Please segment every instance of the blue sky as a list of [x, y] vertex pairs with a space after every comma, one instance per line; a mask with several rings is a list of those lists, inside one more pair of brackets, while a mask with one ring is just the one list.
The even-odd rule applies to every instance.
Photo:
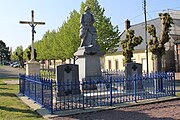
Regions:
[[[22, 45], [24, 49], [31, 44], [31, 28], [29, 25], [25, 25], [19, 24], [19, 21], [31, 21], [31, 10], [34, 10], [35, 14], [35, 21], [43, 21], [47, 24], [43, 26], [36, 26], [35, 31], [36, 29], [35, 41], [41, 39], [44, 33], [48, 30], [56, 29], [62, 25], [63, 21], [65, 21], [69, 15], [70, 12], [75, 9], [75, 10], [79, 11], [81, 2], [86, 0], [1, 0], [0, 3], [0, 40], [3, 40], [6, 44], [8, 46], [13, 48], [13, 50], [18, 46]], [[136, 24], [144, 21], [143, 8], [143, 0], [99, 0], [101, 7], [105, 8], [105, 14], [107, 17], [111, 17], [111, 21], [113, 25], [118, 25], [121, 32], [124, 30], [124, 21], [128, 18], [131, 22], [131, 24]], [[158, 17], [158, 13], [164, 10], [171, 9], [180, 10], [180, 0], [147, 0], [147, 19], [149, 20]]]

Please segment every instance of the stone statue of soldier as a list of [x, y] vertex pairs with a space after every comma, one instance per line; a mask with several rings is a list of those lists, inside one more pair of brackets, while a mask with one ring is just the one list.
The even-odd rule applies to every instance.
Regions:
[[[100, 50], [100, 48], [98, 44], [96, 42], [96, 29], [93, 25], [95, 21], [93, 14], [90, 11], [90, 9], [87, 5], [85, 8], [85, 12], [81, 15], [80, 22], [81, 26], [80, 27], [80, 31], [79, 35], [81, 39], [81, 43], [79, 48], [78, 49], [74, 54], [78, 59], [77, 58], [76, 63], [79, 67], [79, 80], [82, 82], [84, 80], [86, 81], [94, 79], [101, 78], [102, 76], [100, 61], [100, 57], [104, 55], [104, 52]], [[87, 85], [85, 89], [89, 90], [92, 89], [97, 89], [97, 86], [89, 85]]]
[[95, 23], [94, 17], [91, 12], [89, 7], [87, 5], [85, 8], [85, 13], [83, 13], [80, 19], [81, 26], [80, 27], [80, 33], [81, 43], [80, 47], [91, 47], [97, 44], [95, 42], [96, 36], [96, 30], [94, 26], [93, 25], [94, 21]]

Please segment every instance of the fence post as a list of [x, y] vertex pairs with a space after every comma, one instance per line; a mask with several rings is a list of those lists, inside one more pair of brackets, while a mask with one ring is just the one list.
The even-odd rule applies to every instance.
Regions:
[[45, 79], [41, 78], [41, 89], [42, 99], [41, 97], [42, 102], [41, 100], [43, 107], [44, 105], [44, 90], [43, 92], [44, 88], [44, 80]]
[[50, 80], [50, 84], [51, 96], [50, 94], [51, 98], [51, 104], [50, 102], [51, 106], [51, 114], [53, 114], [53, 89], [52, 80]]
[[19, 74], [19, 93], [22, 93], [22, 89], [20, 88], [22, 88], [21, 79], [21, 74]]
[[37, 91], [36, 93], [36, 87], [37, 77], [35, 77], [35, 82], [34, 80], [35, 87], [34, 91], [35, 89], [35, 102], [36, 100], [36, 95]]
[[82, 79], [82, 84], [80, 81], [80, 85], [82, 85], [81, 89], [82, 87], [82, 96], [83, 102], [82, 100], [83, 104], [83, 111], [84, 109], [84, 81]]
[[112, 106], [112, 77], [110, 77], [110, 106]]
[[26, 77], [26, 75], [25, 74], [23, 75], [22, 76], [21, 80], [22, 78], [21, 83], [22, 81], [21, 85], [23, 85], [21, 87], [23, 96], [25, 91], [26, 87], [25, 89], [26, 85], [25, 87]]
[[19, 93], [24, 95], [24, 89], [25, 85], [23, 84], [24, 82], [24, 77], [26, 77], [22, 74], [19, 74]]
[[[30, 83], [31, 83], [28, 79], [27, 83], [28, 81], [28, 89], [27, 87], [28, 91], [28, 97], [30, 98], [31, 97], [30, 94], [30, 90], [31, 92], [30, 87]], [[28, 76], [30, 80], [33, 80], [29, 77], [31, 76]]]
[[158, 76], [156, 71], [153, 76], [155, 80], [155, 89], [156, 99], [158, 99]]
[[136, 82], [137, 78], [135, 73], [133, 76], [134, 80], [134, 101], [137, 103], [136, 95], [137, 97], [136, 93], [136, 89], [137, 87]]
[[175, 72], [173, 72], [173, 77], [174, 87], [173, 85], [174, 89], [173, 95], [176, 96], [176, 85], [175, 76]]

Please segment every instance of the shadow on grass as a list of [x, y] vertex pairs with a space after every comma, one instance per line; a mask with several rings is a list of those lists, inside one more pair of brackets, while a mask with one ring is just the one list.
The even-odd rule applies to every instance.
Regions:
[[31, 110], [26, 109], [22, 109], [14, 108], [10, 107], [0, 106], [0, 110], [3, 110], [7, 112], [18, 112], [23, 113], [32, 114], [27, 116], [30, 117], [32, 116], [30, 115], [34, 116], [32, 115], [38, 115], [35, 117], [40, 117], [38, 118], [42, 117], [35, 112]]
[[18, 80], [19, 79], [18, 75], [17, 77], [0, 77], [0, 80]]
[[[9, 97], [15, 97], [17, 96], [13, 93], [0, 93], [0, 96]], [[1, 89], [1, 88], [0, 87], [0, 89]], [[8, 88], [7, 87], [7, 89], [8, 89]]]
[[0, 90], [11, 90], [13, 89], [5, 88], [0, 88]]
[[8, 84], [5, 83], [1, 83], [0, 86], [2, 85], [3, 86]]

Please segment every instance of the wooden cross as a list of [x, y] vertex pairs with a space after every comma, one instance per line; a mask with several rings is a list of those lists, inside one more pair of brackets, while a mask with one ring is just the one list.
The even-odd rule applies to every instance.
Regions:
[[36, 33], [35, 28], [36, 25], [45, 25], [45, 22], [34, 22], [34, 12], [32, 9], [31, 13], [32, 17], [32, 20], [30, 21], [21, 21], [18, 23], [23, 24], [29, 24], [32, 28], [32, 42], [31, 49], [32, 53], [31, 56], [31, 60], [35, 60], [34, 53], [34, 33]]

